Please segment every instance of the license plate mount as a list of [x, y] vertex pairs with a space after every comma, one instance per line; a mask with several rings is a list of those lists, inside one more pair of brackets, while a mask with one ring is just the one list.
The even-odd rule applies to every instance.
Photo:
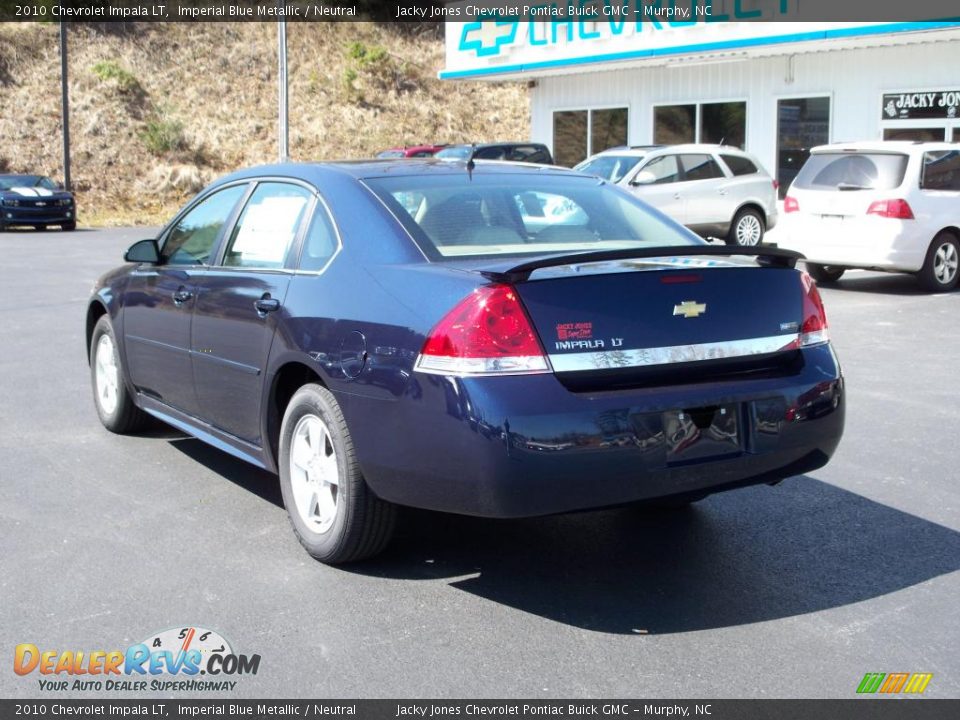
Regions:
[[741, 454], [743, 447], [743, 425], [740, 405], [736, 403], [669, 411], [663, 412], [662, 419], [667, 447], [667, 464], [678, 464], [708, 460]]

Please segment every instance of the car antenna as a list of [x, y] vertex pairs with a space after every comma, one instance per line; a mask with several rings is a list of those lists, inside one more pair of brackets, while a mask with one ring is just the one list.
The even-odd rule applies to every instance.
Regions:
[[476, 151], [476, 145], [474, 142], [471, 146], [471, 151], [468, 160], [466, 164], [466, 168], [468, 172], [468, 176], [471, 181], [472, 179], [472, 173], [475, 168], [474, 155]]

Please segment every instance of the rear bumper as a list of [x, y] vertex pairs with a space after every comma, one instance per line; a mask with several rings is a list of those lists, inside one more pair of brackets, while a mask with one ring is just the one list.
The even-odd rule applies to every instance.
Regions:
[[917, 221], [872, 217], [826, 221], [817, 216], [791, 213], [780, 223], [778, 246], [803, 253], [809, 261], [822, 264], [910, 272], [918, 271], [924, 262], [930, 237], [925, 239]]
[[[844, 422], [844, 391], [840, 368], [829, 345], [803, 350], [803, 370], [795, 376], [601, 393], [571, 393], [553, 375], [462, 379], [414, 374], [408, 394], [391, 403], [349, 395], [341, 398], [363, 471], [372, 489], [382, 498], [400, 504], [471, 515], [507, 518], [550, 514], [603, 507], [680, 494], [705, 494], [744, 485], [774, 482], [815, 469], [827, 463], [841, 438]], [[726, 432], [719, 421], [704, 428], [678, 426], [677, 411], [720, 406], [735, 416], [735, 433]]]

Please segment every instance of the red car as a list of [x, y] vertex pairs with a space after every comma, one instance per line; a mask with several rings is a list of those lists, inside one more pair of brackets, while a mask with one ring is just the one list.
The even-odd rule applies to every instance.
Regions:
[[412, 146], [396, 147], [381, 152], [375, 156], [379, 159], [398, 158], [417, 158], [430, 157], [448, 145], [414, 145]]

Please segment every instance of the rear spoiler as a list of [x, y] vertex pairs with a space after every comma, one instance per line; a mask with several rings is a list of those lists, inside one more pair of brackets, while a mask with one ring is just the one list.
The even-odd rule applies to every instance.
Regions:
[[693, 245], [689, 246], [642, 248], [575, 253], [545, 256], [501, 270], [484, 270], [480, 273], [496, 282], [521, 282], [527, 280], [535, 270], [566, 265], [649, 258], [665, 258], [689, 256], [755, 256], [759, 265], [777, 267], [794, 268], [798, 260], [804, 260], [805, 256], [797, 252], [770, 246], [745, 247], [739, 246]]

